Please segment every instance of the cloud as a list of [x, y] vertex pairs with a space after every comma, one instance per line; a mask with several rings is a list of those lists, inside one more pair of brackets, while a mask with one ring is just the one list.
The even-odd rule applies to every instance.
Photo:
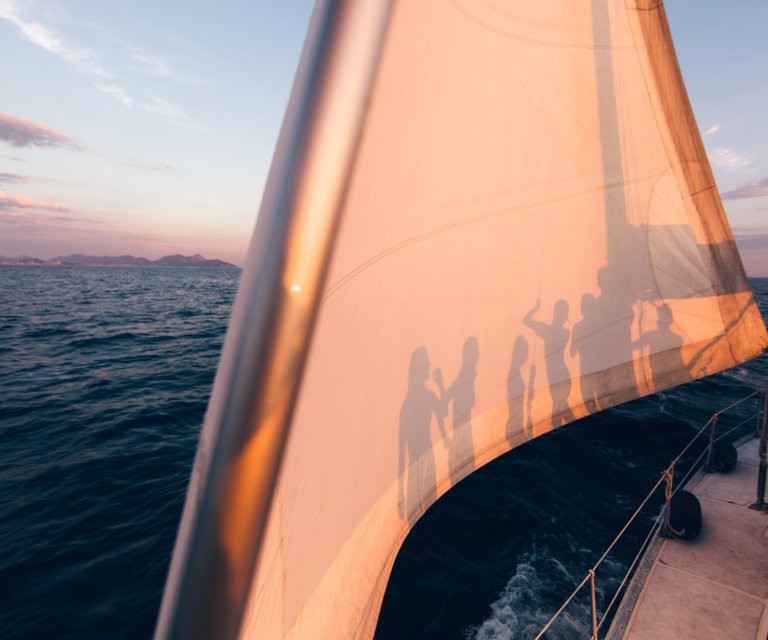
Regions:
[[6, 212], [17, 213], [21, 210], [27, 209], [52, 211], [66, 213], [70, 213], [71, 210], [53, 201], [34, 201], [22, 195], [13, 195], [0, 190], [0, 212]]
[[167, 100], [153, 95], [151, 101], [141, 105], [146, 112], [166, 118], [171, 123], [180, 127], [192, 130], [210, 132], [210, 130], [195, 122], [181, 108]]
[[722, 199], [739, 199], [763, 197], [768, 196], [768, 177], [758, 182], [742, 186], [730, 191], [721, 194]]
[[748, 154], [731, 149], [717, 147], [707, 153], [711, 163], [719, 167], [730, 170], [735, 170], [740, 169], [750, 164], [752, 160]]
[[768, 249], [768, 233], [764, 232], [756, 232], [754, 233], [738, 234], [734, 236], [738, 248], [742, 251], [751, 251]]
[[125, 106], [132, 107], [133, 100], [120, 86], [113, 84], [106, 85], [94, 84], [95, 88], [105, 94], [113, 97]]
[[143, 51], [132, 45], [125, 45], [129, 50], [128, 54], [133, 62], [127, 67], [134, 71], [159, 78], [167, 79], [180, 83], [188, 85], [198, 85], [207, 84], [207, 81], [188, 73], [181, 73], [171, 67], [169, 62], [157, 55]]
[[100, 66], [98, 54], [91, 49], [70, 45], [54, 30], [39, 23], [22, 17], [18, 4], [13, 0], [0, 0], [0, 19], [6, 19], [17, 27], [27, 40], [66, 61], [72, 64], [81, 72], [97, 76], [110, 77], [109, 73]]
[[178, 120], [184, 120], [188, 119], [187, 114], [179, 107], [173, 104], [169, 101], [152, 95], [152, 101], [143, 105], [143, 108], [148, 112], [166, 116]]
[[131, 66], [130, 68], [158, 77], [173, 78], [178, 77], [171, 70], [167, 62], [157, 56], [137, 52], [133, 52], [129, 55], [140, 64]]
[[702, 137], [706, 137], [711, 135], [717, 132], [721, 127], [720, 123], [716, 123], [704, 132], [702, 133]]
[[130, 160], [125, 162], [126, 165], [150, 171], [161, 172], [165, 173], [166, 172], [175, 171], [174, 167], [166, 163], [151, 163], [134, 160]]
[[70, 148], [81, 151], [84, 149], [73, 139], [45, 125], [15, 117], [8, 114], [0, 113], [0, 139], [16, 147]]
[[14, 184], [27, 183], [27, 178], [21, 175], [12, 173], [0, 172], [0, 184]]

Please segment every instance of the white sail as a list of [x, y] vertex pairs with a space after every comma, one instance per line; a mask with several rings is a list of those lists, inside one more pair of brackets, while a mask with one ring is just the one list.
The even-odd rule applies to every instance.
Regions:
[[264, 544], [259, 561], [242, 636], [257, 638], [364, 638], [372, 636], [391, 565], [408, 530], [431, 503], [472, 470], [527, 439], [607, 406], [726, 368], [763, 351], [765, 333], [743, 273], [680, 78], [660, 2], [555, 1], [534, 3], [455, 0], [395, 3], [357, 156]]
[[411, 527], [436, 499], [479, 466], [531, 438], [603, 408], [729, 367], [760, 353], [766, 347], [766, 332], [746, 280], [680, 77], [661, 2], [650, 0], [549, 0], [541, 3], [500, 0], [399, 0], [393, 4], [355, 150], [314, 331], [241, 630], [245, 638], [371, 638], [394, 557]]

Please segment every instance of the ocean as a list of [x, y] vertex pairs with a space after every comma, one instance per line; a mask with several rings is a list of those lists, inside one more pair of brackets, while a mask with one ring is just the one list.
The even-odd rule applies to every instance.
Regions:
[[[151, 638], [197, 441], [238, 280], [238, 271], [191, 269], [64, 268], [1, 267], [0, 272], [0, 610], [0, 638], [112, 639]], [[456, 486], [418, 522], [397, 559], [382, 610], [376, 640], [419, 638], [498, 640], [533, 638], [604, 550], [670, 461], [712, 413], [766, 385], [768, 360], [765, 355], [736, 369], [598, 414], [531, 441], [486, 466]], [[658, 499], [643, 512], [626, 540], [598, 571], [598, 596], [603, 609], [659, 509]], [[579, 597], [560, 620], [550, 638], [582, 638], [589, 627], [588, 601]], [[718, 428], [732, 439], [753, 429], [756, 397], [721, 418]], [[764, 316], [768, 315], [768, 278], [751, 281]], [[687, 464], [702, 450], [692, 448]]]

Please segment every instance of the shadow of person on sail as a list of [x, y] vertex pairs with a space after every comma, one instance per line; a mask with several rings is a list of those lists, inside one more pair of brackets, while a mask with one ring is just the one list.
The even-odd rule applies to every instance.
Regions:
[[681, 372], [688, 372], [688, 367], [682, 357], [681, 351], [684, 341], [683, 337], [672, 330], [673, 318], [672, 311], [666, 303], [662, 303], [657, 308], [656, 329], [647, 333], [632, 343], [637, 350], [647, 346], [650, 363], [651, 389], [656, 392], [677, 382]]
[[[527, 340], [522, 336], [518, 336], [515, 341], [512, 352], [512, 356], [507, 378], [507, 391], [508, 415], [505, 430], [506, 439], [513, 448], [520, 443], [519, 435], [522, 431], [526, 439], [530, 439], [530, 410], [533, 400], [533, 389], [531, 385], [527, 385], [523, 375], [523, 366], [527, 363], [529, 350]], [[531, 366], [529, 381], [532, 384], [535, 374], [535, 368]], [[525, 424], [525, 408], [529, 408], [528, 422]]]
[[602, 345], [600, 339], [601, 319], [598, 314], [598, 301], [592, 293], [587, 293], [582, 296], [581, 303], [582, 320], [575, 324], [572, 331], [570, 353], [572, 357], [578, 355], [580, 365], [579, 386], [583, 402], [590, 414], [601, 409], [600, 396], [602, 387], [599, 373], [604, 367]]
[[447, 389], [444, 388], [441, 370], [436, 368], [434, 378], [441, 392], [441, 401], [444, 407], [443, 414], [447, 415], [448, 406], [451, 402], [451, 420], [452, 430], [449, 442], [449, 472], [452, 484], [455, 484], [474, 470], [474, 447], [472, 433], [472, 410], [475, 404], [475, 381], [479, 356], [479, 345], [476, 336], [470, 336], [465, 341], [462, 352], [462, 363], [455, 379]]
[[441, 435], [446, 445], [447, 435], [444, 423], [444, 404], [425, 384], [429, 378], [430, 366], [428, 353], [425, 347], [421, 346], [412, 352], [409, 368], [407, 393], [400, 410], [399, 422], [398, 473], [398, 512], [400, 517], [409, 521], [412, 526], [423, 513], [436, 499], [436, 474], [431, 433], [432, 416], [434, 415]]
[[570, 331], [565, 325], [568, 319], [568, 303], [563, 299], [558, 299], [554, 306], [552, 323], [548, 324], [533, 317], [538, 311], [541, 305], [538, 298], [535, 305], [525, 316], [522, 322], [534, 331], [537, 336], [542, 339], [544, 344], [546, 373], [552, 401], [552, 408], [553, 426], [558, 427], [576, 419], [570, 408], [569, 399], [571, 387], [571, 379], [569, 370], [565, 362], [565, 349], [570, 337]]

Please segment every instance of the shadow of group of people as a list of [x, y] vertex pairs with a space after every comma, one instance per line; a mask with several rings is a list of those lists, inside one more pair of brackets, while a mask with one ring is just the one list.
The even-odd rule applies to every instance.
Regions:
[[[634, 356], [665, 352], [664, 368], [685, 368], [680, 352], [683, 341], [672, 329], [672, 312], [664, 301], [630, 301], [625, 294], [610, 289], [604, 268], [598, 275], [600, 296], [585, 292], [581, 300], [581, 319], [569, 328], [569, 304], [562, 298], [554, 303], [550, 322], [541, 319], [541, 303], [539, 299], [521, 320], [538, 339], [532, 359], [528, 342], [521, 334], [515, 339], [507, 379], [507, 418], [505, 433], [511, 447], [534, 436], [534, 398], [536, 394], [537, 363], [543, 360], [551, 406], [551, 426], [558, 427], [575, 420], [574, 407], [583, 404], [588, 414], [603, 409], [604, 382], [602, 372], [618, 363], [632, 373]], [[431, 429], [433, 418], [448, 454], [448, 474], [453, 485], [475, 468], [472, 426], [472, 414], [476, 398], [475, 382], [480, 354], [478, 339], [471, 335], [464, 341], [461, 365], [453, 381], [446, 387], [440, 367], [432, 371], [426, 346], [419, 346], [411, 355], [406, 396], [401, 406], [399, 418], [398, 504], [400, 517], [414, 522], [436, 498], [436, 472]], [[656, 309], [656, 329], [642, 331], [643, 317], [635, 317], [638, 302], [641, 309], [650, 302]], [[650, 371], [645, 375], [652, 381], [664, 372], [653, 367], [656, 360], [650, 359]], [[578, 358], [579, 370], [575, 376], [566, 362], [566, 349], [571, 362]], [[578, 381], [580, 400], [572, 397], [573, 379]], [[641, 325], [638, 338], [632, 339], [632, 325], [636, 321]], [[535, 352], [539, 344], [544, 353], [537, 358]], [[430, 388], [430, 376], [437, 390]]]

